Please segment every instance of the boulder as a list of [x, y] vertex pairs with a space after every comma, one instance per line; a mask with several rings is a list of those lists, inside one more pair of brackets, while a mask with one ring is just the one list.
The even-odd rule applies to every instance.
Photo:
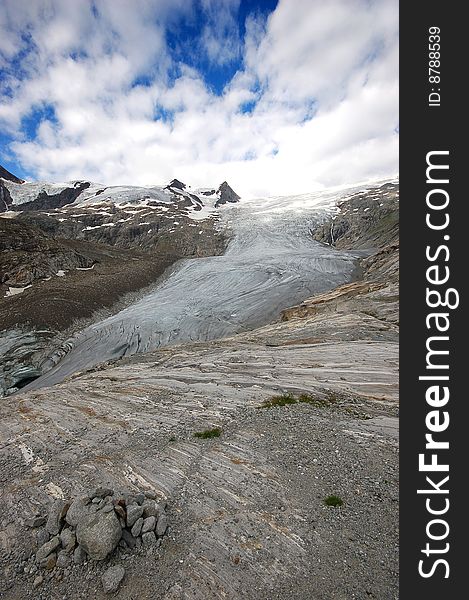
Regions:
[[76, 544], [76, 535], [72, 530], [68, 528], [64, 528], [60, 534], [60, 538], [62, 547], [67, 553], [71, 553], [74, 549]]
[[75, 498], [71, 504], [69, 508], [65, 517], [66, 522], [71, 526], [76, 527], [80, 521], [90, 515], [91, 509], [89, 506], [89, 497], [83, 497], [81, 498]]
[[76, 534], [78, 543], [93, 560], [102, 560], [108, 556], [117, 546], [121, 537], [122, 529], [119, 520], [114, 512], [105, 512], [100, 511], [82, 520], [78, 523]]
[[116, 592], [120, 585], [125, 575], [125, 571], [123, 566], [119, 565], [114, 565], [116, 566], [112, 566], [105, 571], [102, 577], [102, 582], [103, 588], [105, 593], [112, 593]]
[[142, 517], [140, 517], [134, 524], [131, 529], [131, 532], [132, 536], [137, 537], [141, 534], [142, 526], [144, 521]]
[[159, 513], [158, 512], [158, 505], [156, 501], [152, 499], [148, 499], [142, 504], [144, 518], [146, 518], [152, 516], [157, 517]]
[[32, 517], [25, 520], [25, 525], [30, 528], [36, 528], [41, 526], [45, 524], [46, 522], [46, 517], [38, 515]]
[[86, 561], [87, 556], [85, 551], [81, 546], [77, 546], [77, 547], [74, 552], [73, 557], [73, 562], [78, 565], [81, 564]]
[[144, 546], [150, 546], [156, 543], [156, 537], [154, 531], [149, 531], [151, 532], [144, 533], [142, 536], [142, 541]]
[[38, 548], [42, 546], [49, 541], [51, 536], [50, 535], [45, 529], [41, 529], [37, 532], [37, 536], [36, 538], [37, 542], [37, 546]]
[[138, 519], [143, 516], [143, 507], [137, 504], [131, 504], [127, 506], [127, 525], [128, 527], [132, 527], [137, 520]]
[[99, 487], [93, 491], [92, 497], [103, 498], [107, 496], [112, 496], [114, 492], [111, 488], [103, 487]]
[[70, 503], [60, 499], [58, 499], [53, 502], [49, 511], [48, 519], [46, 525], [46, 530], [52, 535], [57, 535], [61, 528], [61, 524], [70, 506]]
[[131, 549], [135, 548], [135, 547], [137, 543], [136, 539], [128, 530], [124, 529], [122, 532], [122, 538], [125, 542], [127, 546]]
[[114, 506], [114, 509], [118, 516], [123, 519], [125, 520], [126, 518], [126, 512], [124, 508], [120, 505], [118, 505], [118, 504]]
[[61, 550], [58, 554], [57, 556], [56, 567], [64, 569], [68, 567], [71, 563], [71, 555], [64, 550]]
[[150, 516], [145, 519], [142, 526], [141, 531], [142, 534], [147, 532], [152, 531], [155, 529], [156, 521], [156, 517], [154, 516]]
[[168, 522], [167, 517], [165, 513], [162, 513], [158, 519], [156, 527], [156, 534], [160, 537], [161, 537], [165, 534], [168, 524]]
[[135, 497], [136, 502], [140, 505], [142, 505], [144, 502], [146, 498], [144, 493], [143, 492], [139, 492]]
[[57, 555], [54, 551], [46, 557], [40, 561], [40, 567], [47, 570], [53, 570], [56, 565], [57, 559]]
[[56, 549], [60, 546], [60, 539], [58, 536], [54, 536], [54, 537], [43, 545], [37, 550], [36, 557], [36, 561], [39, 563], [49, 555]]

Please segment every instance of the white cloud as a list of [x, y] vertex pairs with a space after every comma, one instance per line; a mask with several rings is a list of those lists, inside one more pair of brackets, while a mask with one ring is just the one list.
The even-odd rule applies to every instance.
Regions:
[[207, 24], [204, 26], [201, 37], [201, 45], [202, 49], [206, 54], [210, 62], [220, 65], [224, 65], [238, 58], [240, 47], [239, 31], [237, 19], [237, 13], [239, 9], [240, 0], [201, 0], [202, 9], [207, 17]]
[[[282, 0], [268, 19], [254, 15], [247, 20], [245, 44], [241, 47], [235, 18], [240, 0], [199, 0], [207, 18], [198, 45], [212, 62], [224, 66], [241, 52], [243, 60], [239, 69], [220, 97], [214, 94], [194, 66], [177, 63], [166, 43], [166, 30], [178, 27], [178, 18], [194, 19], [194, 6], [183, 0], [102, 0], [77, 2], [70, 0], [3, 0], [5, 10], [0, 18], [0, 64], [14, 64], [15, 52], [23, 51], [21, 79], [11, 73], [4, 79], [0, 113], [2, 128], [17, 139], [11, 146], [22, 165], [42, 179], [64, 180], [84, 177], [107, 183], [159, 184], [175, 176], [193, 185], [212, 185], [226, 179], [245, 196], [295, 193], [397, 173], [397, 136], [394, 132], [398, 122], [397, 56], [398, 0], [332, 0], [326, 3], [316, 0]], [[21, 120], [42, 107], [53, 107], [55, 118], [42, 120], [34, 139], [24, 139]], [[180, 74], [174, 82], [169, 76], [176, 66]], [[248, 102], [254, 102], [249, 113], [241, 110]], [[171, 116], [170, 120], [154, 119], [159, 115]], [[134, 85], [143, 76], [144, 84]]]

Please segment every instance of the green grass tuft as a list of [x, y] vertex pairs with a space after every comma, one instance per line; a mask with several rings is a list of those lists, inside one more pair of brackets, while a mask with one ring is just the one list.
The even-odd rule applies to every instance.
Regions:
[[290, 393], [277, 396], [274, 396], [268, 400], [266, 400], [257, 408], [270, 408], [302, 403], [306, 403], [319, 408], [323, 408], [328, 407], [340, 400], [338, 396], [332, 392], [329, 391], [326, 398], [318, 398], [311, 395], [303, 393], [296, 397]]
[[269, 408], [288, 405], [292, 404], [296, 404], [298, 402], [292, 394], [282, 394], [284, 395], [274, 396], [270, 400], [266, 400], [261, 404], [260, 408]]
[[330, 495], [324, 499], [325, 504], [328, 506], [339, 507], [343, 505], [344, 504], [343, 500], [339, 497], [335, 495]]
[[194, 432], [194, 437], [195, 437], [203, 439], [209, 439], [213, 438], [220, 437], [222, 430], [219, 428], [212, 428], [214, 429], [210, 429], [199, 432]]
[[338, 400], [336, 397], [331, 394], [329, 394], [327, 398], [316, 398], [311, 395], [307, 394], [301, 394], [297, 400], [302, 403], [307, 403], [318, 408], [330, 407], [329, 406]]

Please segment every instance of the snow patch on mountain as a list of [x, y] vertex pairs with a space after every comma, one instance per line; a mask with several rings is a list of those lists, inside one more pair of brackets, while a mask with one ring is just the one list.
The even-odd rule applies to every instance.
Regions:
[[[33, 202], [41, 196], [46, 196], [46, 203], [51, 198], [67, 190], [77, 190], [82, 186], [86, 186], [73, 201], [66, 204], [67, 208], [83, 207], [88, 210], [112, 210], [113, 206], [123, 209], [133, 209], [145, 207], [153, 211], [168, 211], [168, 206], [182, 204], [189, 217], [195, 220], [210, 218], [221, 205], [237, 202], [241, 199], [225, 181], [217, 188], [204, 188], [193, 190], [183, 182], [174, 179], [165, 186], [130, 186], [122, 185], [108, 186], [95, 182], [73, 181], [61, 183], [33, 182], [18, 183], [6, 179], [4, 183], [11, 197], [13, 209]], [[35, 209], [35, 206], [24, 207], [28, 210]]]

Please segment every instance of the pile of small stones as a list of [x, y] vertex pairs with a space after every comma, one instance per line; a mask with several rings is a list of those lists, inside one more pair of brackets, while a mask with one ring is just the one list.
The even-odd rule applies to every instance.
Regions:
[[[34, 588], [40, 586], [44, 579], [40, 570], [67, 569], [72, 563], [79, 565], [89, 560], [101, 561], [110, 556], [118, 546], [122, 548], [133, 549], [143, 546], [152, 547], [159, 547], [168, 527], [168, 520], [166, 512], [166, 501], [157, 501], [155, 493], [146, 491], [135, 494], [125, 493], [116, 493], [110, 488], [100, 487], [87, 496], [77, 497], [71, 501], [58, 499], [53, 502], [47, 515], [37, 514], [25, 519], [25, 526], [32, 528], [39, 528], [37, 534], [37, 549], [34, 558], [35, 572], [39, 573], [33, 583]], [[109, 593], [116, 591], [125, 575], [125, 570], [120, 564], [109, 568], [102, 577], [103, 589]]]

